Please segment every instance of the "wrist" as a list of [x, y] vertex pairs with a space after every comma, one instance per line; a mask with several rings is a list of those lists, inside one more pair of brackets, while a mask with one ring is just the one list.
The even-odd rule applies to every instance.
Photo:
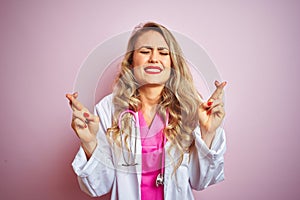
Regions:
[[92, 155], [97, 146], [97, 140], [94, 140], [90, 142], [81, 142], [81, 145], [87, 157], [88, 160]]
[[215, 133], [217, 132], [213, 131], [211, 132], [206, 130], [203, 126], [202, 129], [200, 125], [201, 135], [201, 137], [202, 139], [209, 149], [210, 149], [215, 136]]

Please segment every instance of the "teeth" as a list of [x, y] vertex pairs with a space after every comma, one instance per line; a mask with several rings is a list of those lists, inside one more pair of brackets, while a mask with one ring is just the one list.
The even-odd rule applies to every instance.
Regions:
[[144, 71], [153, 72], [160, 72], [162, 70], [151, 68], [149, 68]]

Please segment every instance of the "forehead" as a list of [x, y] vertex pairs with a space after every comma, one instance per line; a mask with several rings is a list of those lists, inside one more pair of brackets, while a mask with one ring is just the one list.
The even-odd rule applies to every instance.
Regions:
[[168, 48], [168, 46], [165, 40], [161, 34], [156, 31], [150, 30], [140, 35], [137, 40], [135, 44], [135, 48], [137, 49], [143, 46], [160, 47]]

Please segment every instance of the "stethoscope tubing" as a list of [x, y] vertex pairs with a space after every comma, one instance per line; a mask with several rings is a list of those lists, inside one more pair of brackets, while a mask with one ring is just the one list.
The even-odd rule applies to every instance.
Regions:
[[[122, 113], [121, 112], [118, 120], [118, 124], [120, 131], [121, 143], [121, 147], [122, 151], [123, 151], [124, 143], [123, 145], [122, 130], [122, 117], [127, 113], [131, 114], [134, 118], [135, 122], [135, 128], [138, 129], [140, 128], [139, 123], [139, 121], [138, 112], [135, 112], [129, 109], [126, 109], [128, 110], [124, 110]], [[139, 163], [135, 163], [136, 153], [136, 146], [137, 134], [137, 130], [135, 130], [135, 136], [134, 155], [134, 162], [130, 163], [126, 160], [123, 152], [122, 152], [124, 161], [127, 164], [122, 164], [122, 166], [134, 166], [138, 164]], [[164, 147], [166, 143], [166, 137], [163, 133], [163, 149], [162, 153], [161, 170], [161, 174], [163, 177], [164, 173], [165, 157], [165, 152]], [[168, 111], [167, 111], [165, 128], [168, 125], [169, 115]], [[130, 150], [132, 153], [131, 148], [131, 144], [130, 146]], [[131, 135], [130, 137], [130, 143], [131, 141]]]

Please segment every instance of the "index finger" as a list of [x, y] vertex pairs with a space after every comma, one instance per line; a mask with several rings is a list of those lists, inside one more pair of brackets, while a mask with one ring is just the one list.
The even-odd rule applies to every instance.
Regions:
[[73, 93], [75, 94], [66, 94], [66, 97], [69, 99], [71, 107], [72, 107], [72, 111], [73, 110], [75, 109], [80, 111], [82, 110], [84, 106], [76, 99], [78, 95], [78, 93]]
[[216, 90], [214, 91], [210, 98], [211, 99], [217, 99], [221, 97], [222, 97], [223, 90], [227, 83], [226, 81], [221, 83], [220, 83], [217, 81], [215, 81]]

